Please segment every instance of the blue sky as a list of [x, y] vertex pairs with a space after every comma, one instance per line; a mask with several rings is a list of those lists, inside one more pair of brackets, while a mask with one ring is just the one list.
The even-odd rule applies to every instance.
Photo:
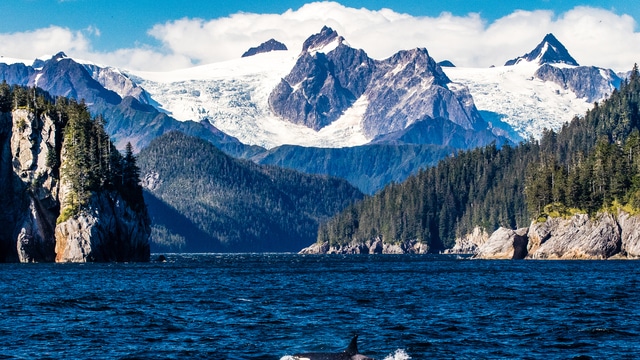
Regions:
[[[388, 56], [399, 49], [393, 47], [394, 42], [401, 46], [421, 46], [468, 66], [487, 66], [500, 61], [501, 57], [489, 55], [499, 50], [491, 49], [491, 41], [505, 51], [504, 56], [514, 57], [534, 47], [546, 32], [562, 33], [566, 39], [559, 39], [572, 51], [572, 44], [580, 56], [588, 51], [579, 49], [596, 40], [604, 42], [611, 32], [619, 42], [628, 37], [628, 45], [640, 45], [637, 22], [640, 17], [640, 8], [634, 1], [610, 0], [591, 1], [567, 0], [527, 0], [514, 2], [490, 0], [480, 1], [418, 1], [412, 0], [378, 1], [342, 0], [337, 3], [324, 3], [302, 9], [309, 1], [267, 1], [261, 0], [237, 1], [97, 0], [1, 0], [0, 5], [0, 56], [31, 58], [59, 50], [96, 61], [121, 62], [116, 65], [134, 68], [148, 66], [158, 69], [168, 69], [234, 58], [239, 52], [264, 40], [261, 35], [279, 35], [294, 48], [324, 22], [330, 22], [347, 40], [380, 57]], [[386, 29], [379, 43], [365, 39], [372, 29]], [[428, 26], [443, 33], [442, 42], [424, 30], [416, 30]], [[583, 18], [589, 18], [593, 21], [571, 29], [570, 21], [581, 24]], [[398, 37], [410, 36], [397, 43], [388, 33]], [[612, 59], [611, 64], [626, 66], [626, 57], [617, 64]], [[466, 55], [461, 52], [469, 46], [474, 53]], [[378, 11], [383, 8], [392, 9], [392, 14]], [[445, 48], [456, 40], [455, 50]], [[605, 23], [606, 28], [597, 28], [599, 21]], [[594, 56], [592, 61], [603, 61], [601, 56]], [[219, 49], [204, 52], [203, 47]], [[594, 35], [587, 39], [590, 27]], [[503, 31], [502, 38], [494, 33]], [[607, 51], [620, 52], [614, 47]], [[461, 44], [466, 38], [470, 44]], [[505, 24], [514, 27], [513, 32]], [[517, 41], [507, 37], [517, 37]]]

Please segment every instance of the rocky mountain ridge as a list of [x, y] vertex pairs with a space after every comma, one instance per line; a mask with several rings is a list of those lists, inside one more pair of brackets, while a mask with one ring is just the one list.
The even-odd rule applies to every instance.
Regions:
[[505, 64], [505, 66], [512, 66], [517, 64], [522, 61], [531, 62], [536, 62], [541, 65], [546, 64], [563, 64], [573, 66], [579, 66], [578, 62], [572, 57], [562, 43], [551, 33], [549, 33], [543, 38], [542, 42], [535, 47], [532, 51], [524, 55], [508, 61]]
[[365, 136], [371, 139], [393, 132], [403, 130], [415, 122], [427, 119], [443, 119], [459, 125], [466, 129], [482, 130], [487, 127], [474, 105], [473, 100], [465, 86], [453, 83], [429, 55], [426, 49], [422, 48], [399, 52], [388, 59], [379, 61], [369, 58], [363, 50], [351, 48], [332, 28], [324, 27], [320, 33], [311, 36], [305, 43], [295, 65], [270, 94], [269, 99], [270, 109], [279, 116], [294, 123], [310, 127], [317, 131], [335, 122], [356, 104], [365, 109], [360, 121]]
[[246, 51], [242, 56], [243, 57], [253, 56], [259, 54], [274, 51], [285, 51], [289, 49], [286, 46], [286, 45], [274, 39], [270, 39], [256, 47], [253, 47]]

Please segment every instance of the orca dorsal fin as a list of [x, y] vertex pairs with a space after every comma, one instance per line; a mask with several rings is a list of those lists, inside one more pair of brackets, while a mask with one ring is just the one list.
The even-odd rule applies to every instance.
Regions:
[[356, 333], [352, 339], [349, 345], [345, 351], [346, 354], [350, 356], [354, 356], [354, 355], [358, 354], [358, 350], [357, 343], [358, 336]]

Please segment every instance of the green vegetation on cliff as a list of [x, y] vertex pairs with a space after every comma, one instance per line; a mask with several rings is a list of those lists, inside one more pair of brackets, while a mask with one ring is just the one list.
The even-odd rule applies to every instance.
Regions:
[[557, 132], [547, 130], [539, 141], [531, 139], [515, 147], [505, 146], [499, 149], [495, 145], [459, 153], [427, 169], [399, 184], [391, 184], [375, 195], [366, 198], [320, 226], [317, 241], [337, 245], [379, 238], [388, 243], [417, 239], [428, 244], [435, 251], [453, 246], [456, 237], [469, 233], [477, 225], [491, 232], [501, 226], [512, 228], [527, 226], [533, 217], [537, 217], [549, 203], [557, 203], [557, 207], [572, 208], [576, 211], [594, 212], [615, 202], [640, 206], [640, 77], [636, 66], [629, 80], [607, 100], [596, 106], [584, 116], [576, 118]]
[[[61, 131], [55, 135], [62, 137], [56, 142], [57, 148], [49, 147], [46, 157], [46, 165], [54, 170], [54, 174], [71, 187], [69, 198], [65, 200], [67, 206], [62, 211], [58, 221], [63, 221], [67, 218], [76, 214], [87, 202], [92, 193], [101, 190], [116, 190], [134, 210], [143, 210], [144, 204], [139, 177], [139, 171], [131, 145], [127, 146], [124, 156], [117, 150], [105, 130], [106, 121], [101, 117], [92, 118], [89, 111], [84, 103], [63, 97], [51, 98], [49, 94], [37, 88], [27, 88], [19, 86], [10, 86], [4, 81], [0, 85], [0, 112], [7, 113], [17, 109], [28, 109], [37, 118], [44, 115], [50, 117]], [[18, 124], [18, 130], [22, 131], [29, 125], [22, 119], [23, 124]]]

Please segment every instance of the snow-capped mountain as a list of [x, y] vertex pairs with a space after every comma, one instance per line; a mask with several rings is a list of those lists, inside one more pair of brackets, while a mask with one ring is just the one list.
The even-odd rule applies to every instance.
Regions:
[[382, 135], [407, 128], [411, 124], [429, 117], [450, 120], [467, 129], [484, 128], [486, 124], [479, 115], [465, 86], [451, 82], [425, 49], [402, 51], [388, 59], [380, 61], [370, 59], [363, 50], [351, 48], [346, 41], [333, 30], [326, 27], [305, 41], [301, 52], [281, 51], [259, 54], [246, 58], [167, 73], [151, 73], [137, 72], [128, 74], [148, 91], [163, 111], [180, 120], [208, 121], [217, 128], [247, 144], [253, 144], [270, 148], [285, 144], [320, 147], [345, 147], [365, 144]]
[[569, 53], [565, 46], [552, 34], [550, 33], [545, 36], [540, 44], [532, 51], [524, 55], [508, 61], [504, 65], [509, 66], [515, 65], [521, 62], [534, 62], [540, 64], [564, 64], [572, 66], [580, 66], [577, 62]]
[[486, 121], [490, 122], [496, 132], [507, 136], [514, 140], [540, 137], [544, 129], [558, 129], [574, 117], [582, 115], [593, 106], [593, 102], [605, 98], [620, 85], [620, 78], [611, 70], [588, 66], [579, 66], [563, 45], [552, 34], [548, 34], [534, 50], [527, 54], [507, 62], [505, 66], [488, 68], [472, 68], [448, 67], [443, 69], [452, 80], [464, 84], [468, 87], [478, 109]]

